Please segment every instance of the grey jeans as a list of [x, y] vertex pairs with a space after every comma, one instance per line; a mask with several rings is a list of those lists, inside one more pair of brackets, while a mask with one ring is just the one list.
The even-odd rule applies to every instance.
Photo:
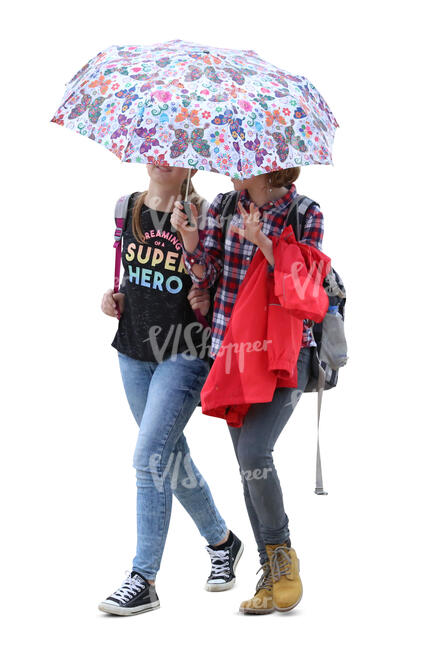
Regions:
[[275, 443], [284, 428], [308, 382], [313, 350], [309, 347], [301, 347], [297, 363], [298, 379], [297, 388], [276, 388], [272, 402], [253, 404], [247, 413], [242, 427], [228, 427], [231, 435], [241, 475], [246, 506], [257, 544], [261, 564], [267, 561], [265, 545], [281, 543], [287, 541], [290, 545], [290, 538], [288, 525], [289, 521], [284, 508], [282, 491], [273, 460], [273, 451]]

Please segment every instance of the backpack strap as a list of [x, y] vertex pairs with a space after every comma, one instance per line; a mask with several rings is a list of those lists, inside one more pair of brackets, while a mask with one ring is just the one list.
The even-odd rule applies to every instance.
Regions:
[[[285, 225], [292, 225], [297, 241], [302, 240], [306, 213], [312, 204], [319, 206], [319, 204], [311, 199], [303, 195], [297, 195], [293, 200], [289, 209]], [[328, 494], [323, 487], [323, 483], [320, 448], [320, 440], [319, 436], [320, 430], [320, 419], [323, 393], [325, 386], [325, 371], [318, 358], [318, 370], [317, 391], [318, 395], [317, 410], [317, 437], [316, 460], [316, 475], [315, 494], [324, 495]]]
[[119, 290], [121, 262], [122, 244], [122, 238], [125, 226], [129, 203], [129, 200], [132, 194], [121, 196], [118, 200], [115, 207], [115, 225], [114, 242], [113, 246], [115, 249], [115, 261], [114, 284], [114, 291], [116, 294]]
[[317, 202], [303, 195], [298, 194], [291, 202], [284, 226], [292, 225], [297, 241], [301, 240], [303, 235], [305, 216], [308, 210], [312, 205], [316, 205], [320, 207]]
[[232, 191], [225, 194], [221, 206], [221, 218], [223, 221], [223, 227], [222, 231], [223, 235], [223, 240], [225, 240], [227, 235], [230, 224], [236, 212], [236, 208], [239, 197], [240, 191]]
[[318, 369], [318, 379], [317, 390], [318, 394], [317, 413], [317, 437], [316, 460], [316, 477], [315, 494], [322, 495], [327, 495], [328, 493], [323, 489], [323, 484], [320, 449], [319, 433], [320, 429], [320, 419], [322, 400], [325, 383], [325, 371], [321, 364], [320, 360], [319, 358]]

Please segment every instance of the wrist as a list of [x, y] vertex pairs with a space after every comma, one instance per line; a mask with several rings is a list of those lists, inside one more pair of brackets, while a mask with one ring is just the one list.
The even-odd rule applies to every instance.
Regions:
[[257, 236], [256, 240], [256, 244], [259, 248], [263, 248], [263, 246], [266, 246], [270, 241], [270, 240], [265, 233], [264, 234], [262, 230], [260, 230]]
[[195, 251], [199, 243], [199, 238], [197, 230], [190, 232], [186, 231], [182, 233], [182, 239], [183, 247], [187, 253], [191, 254]]

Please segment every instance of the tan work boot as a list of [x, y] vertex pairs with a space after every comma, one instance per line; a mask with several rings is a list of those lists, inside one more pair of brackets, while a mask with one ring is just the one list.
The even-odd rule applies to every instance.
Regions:
[[295, 550], [284, 544], [266, 545], [266, 550], [269, 560], [271, 570], [273, 586], [273, 599], [275, 608], [279, 611], [288, 611], [294, 608], [301, 600], [303, 591], [302, 584], [299, 574], [299, 562]]
[[273, 612], [275, 608], [274, 608], [272, 592], [272, 577], [269, 562], [267, 562], [258, 569], [263, 571], [262, 575], [259, 580], [256, 587], [256, 593], [252, 599], [242, 602], [239, 609], [240, 612], [246, 614], [269, 614]]

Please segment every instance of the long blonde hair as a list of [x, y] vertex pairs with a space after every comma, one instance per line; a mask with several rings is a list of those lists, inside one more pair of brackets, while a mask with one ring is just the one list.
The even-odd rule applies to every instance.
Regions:
[[[138, 241], [145, 241], [145, 239], [141, 228], [140, 219], [142, 208], [144, 204], [144, 201], [148, 191], [146, 190], [135, 199], [132, 214], [132, 230], [134, 238]], [[200, 212], [201, 205], [204, 200], [204, 198], [197, 193], [190, 179], [188, 200], [194, 204], [198, 212]], [[180, 189], [182, 200], [185, 200], [187, 184], [187, 178], [185, 178]]]

